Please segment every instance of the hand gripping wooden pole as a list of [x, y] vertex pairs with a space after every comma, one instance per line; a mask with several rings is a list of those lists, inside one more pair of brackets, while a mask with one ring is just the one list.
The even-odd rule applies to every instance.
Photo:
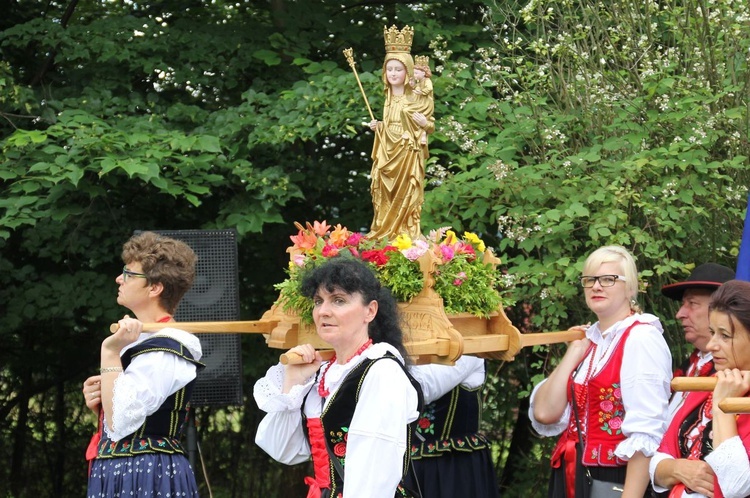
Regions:
[[[708, 392], [713, 391], [716, 385], [717, 381], [716, 377], [676, 377], [671, 381], [671, 386], [674, 391], [699, 391]], [[740, 414], [745, 413], [750, 413], [750, 398], [742, 397], [737, 398], [726, 398], [719, 403], [719, 407], [723, 412]]]
[[353, 72], [366, 105], [368, 111], [372, 121], [376, 120], [370, 107], [369, 102], [362, 85], [355, 67], [355, 63], [353, 55], [353, 48], [343, 49], [343, 52], [347, 60], [347, 61]]

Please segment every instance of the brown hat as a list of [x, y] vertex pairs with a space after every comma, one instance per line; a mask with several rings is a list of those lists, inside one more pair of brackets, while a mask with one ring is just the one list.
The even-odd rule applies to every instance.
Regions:
[[693, 288], [715, 290], [727, 281], [734, 279], [736, 273], [729, 268], [715, 263], [706, 263], [696, 267], [686, 281], [663, 286], [661, 290], [662, 294], [674, 300], [681, 300], [685, 291]]

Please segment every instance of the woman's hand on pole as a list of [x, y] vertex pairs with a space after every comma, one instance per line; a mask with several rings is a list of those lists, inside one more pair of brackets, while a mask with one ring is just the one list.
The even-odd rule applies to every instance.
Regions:
[[310, 344], [303, 344], [290, 349], [286, 355], [299, 355], [302, 359], [304, 363], [294, 364], [288, 364], [284, 365], [284, 378], [283, 393], [289, 392], [294, 385], [302, 384], [319, 369], [322, 362], [321, 354]]

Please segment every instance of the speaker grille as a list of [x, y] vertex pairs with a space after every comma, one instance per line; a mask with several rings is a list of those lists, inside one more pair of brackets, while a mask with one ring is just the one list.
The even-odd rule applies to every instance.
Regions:
[[[220, 230], [153, 230], [154, 232], [186, 242], [198, 256], [195, 281], [180, 303], [175, 315], [176, 321], [236, 321], [240, 318], [238, 279], [237, 237], [235, 229]], [[240, 334], [197, 334], [201, 342], [203, 354], [202, 361], [207, 367], [198, 373], [192, 396], [192, 405], [197, 406], [215, 406], [242, 405], [242, 371]]]

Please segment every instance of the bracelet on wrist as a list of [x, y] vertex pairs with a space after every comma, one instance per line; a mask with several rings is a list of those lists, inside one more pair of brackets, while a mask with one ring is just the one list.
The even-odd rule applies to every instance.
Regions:
[[99, 369], [100, 374], [107, 373], [118, 373], [123, 371], [123, 367], [103, 367]]

